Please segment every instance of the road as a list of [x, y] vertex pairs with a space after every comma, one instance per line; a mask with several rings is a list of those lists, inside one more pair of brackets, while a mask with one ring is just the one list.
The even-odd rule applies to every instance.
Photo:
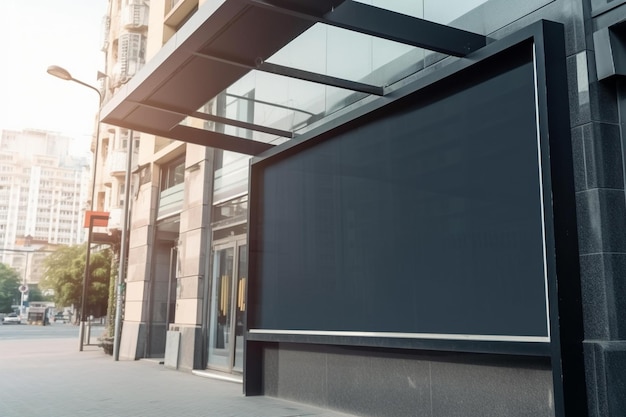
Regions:
[[[42, 326], [22, 324], [9, 324], [0, 325], [0, 340], [17, 340], [64, 339], [75, 338], [78, 346], [78, 337], [79, 327], [71, 324], [53, 323], [47, 326]], [[103, 328], [100, 324], [99, 326], [92, 326], [92, 334], [91, 343], [97, 343], [97, 337], [102, 334]]]

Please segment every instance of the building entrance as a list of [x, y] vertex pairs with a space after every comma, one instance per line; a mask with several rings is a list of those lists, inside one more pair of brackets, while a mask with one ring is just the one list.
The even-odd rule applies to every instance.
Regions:
[[228, 242], [215, 245], [213, 251], [213, 268], [212, 273], [209, 318], [208, 367], [229, 372], [243, 372], [243, 325], [245, 310], [245, 290], [248, 271], [247, 252], [247, 243], [244, 236], [232, 238]]

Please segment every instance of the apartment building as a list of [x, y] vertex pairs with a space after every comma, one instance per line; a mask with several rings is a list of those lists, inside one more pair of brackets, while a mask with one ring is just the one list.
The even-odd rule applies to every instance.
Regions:
[[[41, 273], [34, 273], [46, 252], [44, 245], [69, 245], [82, 243], [86, 240], [82, 222], [85, 208], [82, 203], [87, 200], [90, 177], [90, 160], [86, 157], [74, 156], [69, 153], [74, 139], [52, 132], [37, 130], [2, 130], [0, 141], [0, 256], [3, 262], [10, 265], [23, 272], [23, 282], [36, 284], [41, 277]], [[37, 243], [29, 246], [26, 241]]]
[[[108, 14], [102, 18], [102, 49], [105, 65], [104, 70], [99, 78], [103, 102], [107, 101], [120, 89], [124, 87], [133, 76], [145, 63], [149, 10], [149, 1], [111, 0], [108, 4]], [[132, 164], [136, 165], [136, 159], [140, 144], [138, 131], [100, 123], [100, 143], [96, 145], [95, 141], [91, 144], [96, 158], [95, 193], [94, 210], [110, 212], [108, 232], [119, 232], [122, 227], [124, 202], [126, 193], [125, 182], [128, 158], [128, 152], [132, 153]]]
[[[151, 0], [145, 66], [108, 98], [101, 112], [105, 124], [141, 134], [141, 145], [133, 171], [132, 218], [120, 354], [122, 358], [163, 357], [168, 368], [227, 373], [242, 380], [245, 395], [269, 395], [365, 415], [449, 415], [618, 416], [626, 407], [623, 385], [626, 372], [626, 306], [622, 300], [626, 263], [623, 122], [626, 6], [623, 1], [593, 0], [468, 1]], [[146, 2], [127, 1], [111, 7], [112, 15]]]

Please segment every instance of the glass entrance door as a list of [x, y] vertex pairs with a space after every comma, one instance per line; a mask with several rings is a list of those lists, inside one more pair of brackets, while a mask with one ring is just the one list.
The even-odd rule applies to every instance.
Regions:
[[234, 356], [233, 369], [239, 372], [243, 372], [243, 363], [244, 357], [243, 353], [244, 347], [243, 337], [244, 333], [244, 321], [246, 304], [246, 284], [248, 272], [247, 245], [244, 243], [237, 246], [237, 271], [235, 280], [236, 284], [235, 298], [236, 302], [233, 306], [235, 320], [234, 323]]
[[238, 239], [227, 243], [215, 246], [213, 253], [213, 266], [211, 286], [209, 329], [208, 366], [230, 372], [234, 370], [241, 372], [243, 368], [243, 321], [245, 313], [245, 294], [247, 271], [247, 248], [245, 239]]

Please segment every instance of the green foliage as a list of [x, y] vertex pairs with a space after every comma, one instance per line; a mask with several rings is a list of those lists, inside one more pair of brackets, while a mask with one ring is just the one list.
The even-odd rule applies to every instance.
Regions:
[[11, 305], [20, 303], [21, 295], [19, 291], [20, 280], [19, 275], [17, 272], [6, 264], [0, 263], [0, 313], [6, 313], [11, 312]]
[[39, 288], [37, 284], [29, 284], [28, 287], [29, 288], [28, 293], [28, 300], [29, 302], [38, 301], [53, 301], [52, 297], [44, 296]]
[[[50, 289], [54, 291], [54, 302], [59, 307], [74, 305], [80, 310], [81, 305], [82, 289], [86, 255], [86, 245], [75, 245], [61, 248], [44, 260], [45, 274], [39, 286], [42, 290]], [[90, 256], [90, 268], [89, 279], [87, 288], [86, 313], [98, 317], [106, 313], [107, 306], [112, 254], [109, 249], [101, 250], [92, 249]]]
[[117, 286], [118, 262], [114, 259], [111, 270], [111, 275], [109, 288], [107, 318], [107, 325], [105, 333], [106, 337], [114, 337], [115, 314], [116, 312]]

